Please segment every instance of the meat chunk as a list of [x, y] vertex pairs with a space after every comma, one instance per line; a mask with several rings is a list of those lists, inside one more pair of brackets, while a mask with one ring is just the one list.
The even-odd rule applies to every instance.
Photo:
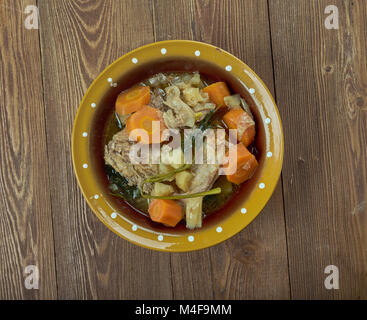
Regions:
[[210, 190], [214, 182], [217, 178], [218, 177], [218, 173], [219, 165], [215, 164], [207, 164], [203, 163], [205, 164], [195, 165], [192, 168], [192, 172], [194, 176], [191, 181], [191, 184], [188, 192], [189, 194], [194, 193], [204, 192], [205, 191]]
[[200, 112], [207, 111], [209, 112], [215, 109], [216, 105], [212, 103], [200, 103], [193, 107], [193, 110], [196, 112]]
[[200, 164], [201, 160], [199, 154], [195, 154], [195, 162], [198, 164], [194, 164], [191, 169], [193, 176], [194, 176], [191, 182], [188, 193], [195, 193], [202, 192], [210, 190], [213, 184], [217, 178], [220, 164], [218, 161], [215, 146], [216, 139], [214, 135], [208, 137], [203, 141], [200, 153], [202, 153], [202, 164]]
[[195, 123], [195, 113], [185, 102], [181, 100], [180, 95], [180, 89], [173, 85], [165, 88], [166, 94], [166, 101], [163, 103], [171, 109], [163, 114], [163, 118], [167, 127], [171, 128], [188, 127], [193, 127]]
[[[147, 178], [159, 173], [159, 166], [156, 164], [132, 164], [129, 155], [130, 149], [134, 143], [129, 141], [129, 137], [125, 129], [115, 134], [110, 142], [105, 146], [105, 150], [104, 157], [106, 164], [111, 166], [128, 180], [129, 185], [134, 186], [141, 186], [142, 182]], [[149, 183], [144, 185], [143, 190], [144, 192], [149, 193], [153, 190], [153, 185]]]
[[151, 95], [151, 99], [150, 104], [151, 106], [156, 108], [162, 111], [166, 108], [164, 104], [164, 100], [163, 98], [165, 95], [165, 91], [159, 88], [155, 88], [152, 93]]
[[201, 103], [205, 102], [209, 102], [208, 94], [207, 93], [203, 94], [200, 92], [199, 88], [195, 88], [191, 87], [189, 88], [185, 88], [182, 92], [184, 102], [188, 104], [189, 106], [194, 107], [198, 104]]

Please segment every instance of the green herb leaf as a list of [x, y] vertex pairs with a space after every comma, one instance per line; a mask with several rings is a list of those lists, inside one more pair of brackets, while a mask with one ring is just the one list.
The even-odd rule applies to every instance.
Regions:
[[220, 194], [221, 192], [221, 188], [216, 188], [211, 190], [203, 192], [190, 194], [181, 194], [169, 196], [155, 196], [141, 193], [142, 197], [149, 199], [162, 199], [171, 200], [186, 199], [191, 198], [202, 197], [210, 195]]
[[204, 131], [210, 127], [210, 121], [211, 119], [218, 109], [219, 108], [215, 108], [215, 109], [210, 111], [204, 118], [200, 123], [199, 125], [199, 129], [202, 131]]
[[177, 173], [184, 171], [190, 168], [191, 166], [191, 164], [185, 164], [177, 169], [173, 170], [170, 172], [163, 174], [159, 174], [145, 179], [142, 185], [146, 183], [159, 182], [161, 182], [172, 177]]
[[135, 186], [131, 186], [128, 184], [128, 180], [110, 166], [109, 165], [105, 165], [105, 169], [109, 182], [109, 188], [114, 195], [119, 194], [121, 198], [126, 199], [124, 200], [132, 202], [131, 201], [135, 200], [140, 197], [140, 193], [139, 189]]

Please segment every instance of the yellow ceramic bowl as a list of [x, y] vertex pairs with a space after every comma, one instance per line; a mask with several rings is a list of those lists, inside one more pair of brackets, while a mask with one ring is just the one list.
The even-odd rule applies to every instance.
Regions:
[[[271, 196], [276, 185], [281, 172], [283, 157], [283, 136], [281, 123], [278, 111], [272, 96], [260, 78], [244, 63], [226, 51], [205, 43], [181, 40], [174, 40], [155, 43], [141, 47], [124, 55], [104, 70], [88, 89], [79, 107], [74, 125], [72, 139], [72, 154], [75, 173], [81, 189], [89, 205], [100, 220], [109, 228], [121, 237], [135, 244], [151, 249], [175, 252], [196, 250], [215, 245], [233, 236], [247, 226], [261, 211]], [[257, 128], [256, 146], [258, 150], [257, 158], [260, 164], [254, 176], [242, 186], [240, 193], [230, 200], [223, 210], [204, 219], [202, 229], [187, 230], [183, 227], [170, 228], [151, 223], [149, 219], [141, 214], [132, 211], [130, 207], [110, 195], [108, 189], [107, 179], [103, 169], [103, 131], [106, 121], [113, 111], [115, 100], [119, 92], [157, 72], [172, 71], [195, 71], [208, 75], [215, 80], [225, 80], [234, 92], [240, 93], [246, 100], [255, 116]]]

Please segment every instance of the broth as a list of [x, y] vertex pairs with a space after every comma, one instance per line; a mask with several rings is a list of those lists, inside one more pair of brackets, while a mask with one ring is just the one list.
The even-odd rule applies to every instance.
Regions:
[[108, 177], [108, 173], [104, 164], [103, 154], [103, 150], [106, 143], [111, 140], [112, 136], [121, 129], [114, 114], [114, 106], [117, 96], [121, 91], [125, 90], [134, 85], [145, 81], [154, 74], [161, 72], [189, 72], [198, 71], [200, 75], [208, 84], [217, 81], [225, 81], [228, 85], [232, 93], [240, 93], [249, 106], [255, 118], [257, 135], [254, 143], [247, 148], [256, 156], [259, 163], [258, 167], [253, 178], [238, 186], [228, 182], [224, 175], [218, 178], [213, 187], [220, 187], [228, 192], [218, 195], [205, 197], [203, 203], [203, 209], [205, 216], [203, 227], [209, 226], [216, 220], [220, 218], [224, 218], [227, 211], [231, 211], [236, 208], [243, 198], [249, 196], [249, 190], [257, 176], [261, 170], [263, 153], [263, 146], [264, 136], [263, 127], [258, 125], [260, 117], [257, 108], [241, 82], [227, 72], [203, 62], [194, 62], [178, 60], [160, 61], [138, 67], [134, 74], [128, 74], [118, 81], [118, 88], [111, 88], [101, 102], [103, 106], [95, 116], [92, 126], [91, 142], [93, 141], [90, 151], [94, 154], [94, 166], [98, 167], [99, 177], [102, 184], [106, 186], [106, 192], [105, 197], [112, 203], [114, 207], [120, 207], [127, 215], [132, 220], [136, 220], [140, 225], [144, 225], [159, 230], [179, 232], [184, 232], [186, 229], [182, 222], [174, 229], [168, 228], [160, 224], [154, 222], [147, 218], [147, 204], [140, 205], [133, 201], [125, 201], [111, 195], [108, 188], [109, 182]]

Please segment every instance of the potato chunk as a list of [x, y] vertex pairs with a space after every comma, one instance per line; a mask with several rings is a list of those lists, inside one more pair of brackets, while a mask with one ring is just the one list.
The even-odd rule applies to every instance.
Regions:
[[154, 183], [154, 188], [152, 192], [152, 195], [155, 196], [167, 196], [171, 195], [174, 191], [173, 187], [170, 185], [158, 182]]
[[176, 174], [176, 184], [179, 188], [185, 192], [187, 192], [189, 188], [190, 182], [192, 178], [193, 177], [191, 173], [187, 171], [183, 171]]
[[181, 148], [172, 149], [166, 145], [163, 145], [161, 149], [161, 159], [162, 163], [167, 164], [176, 169], [180, 168], [184, 163], [184, 155]]
[[234, 95], [224, 97], [224, 101], [227, 107], [231, 108], [232, 109], [240, 109], [241, 107], [241, 102], [239, 93]]
[[[169, 165], [161, 163], [159, 165], [159, 173], [162, 174], [166, 174], [173, 171], [175, 169]], [[163, 181], [168, 181], [170, 182], [174, 180], [175, 178], [174, 174], [171, 178], [168, 178]]]

